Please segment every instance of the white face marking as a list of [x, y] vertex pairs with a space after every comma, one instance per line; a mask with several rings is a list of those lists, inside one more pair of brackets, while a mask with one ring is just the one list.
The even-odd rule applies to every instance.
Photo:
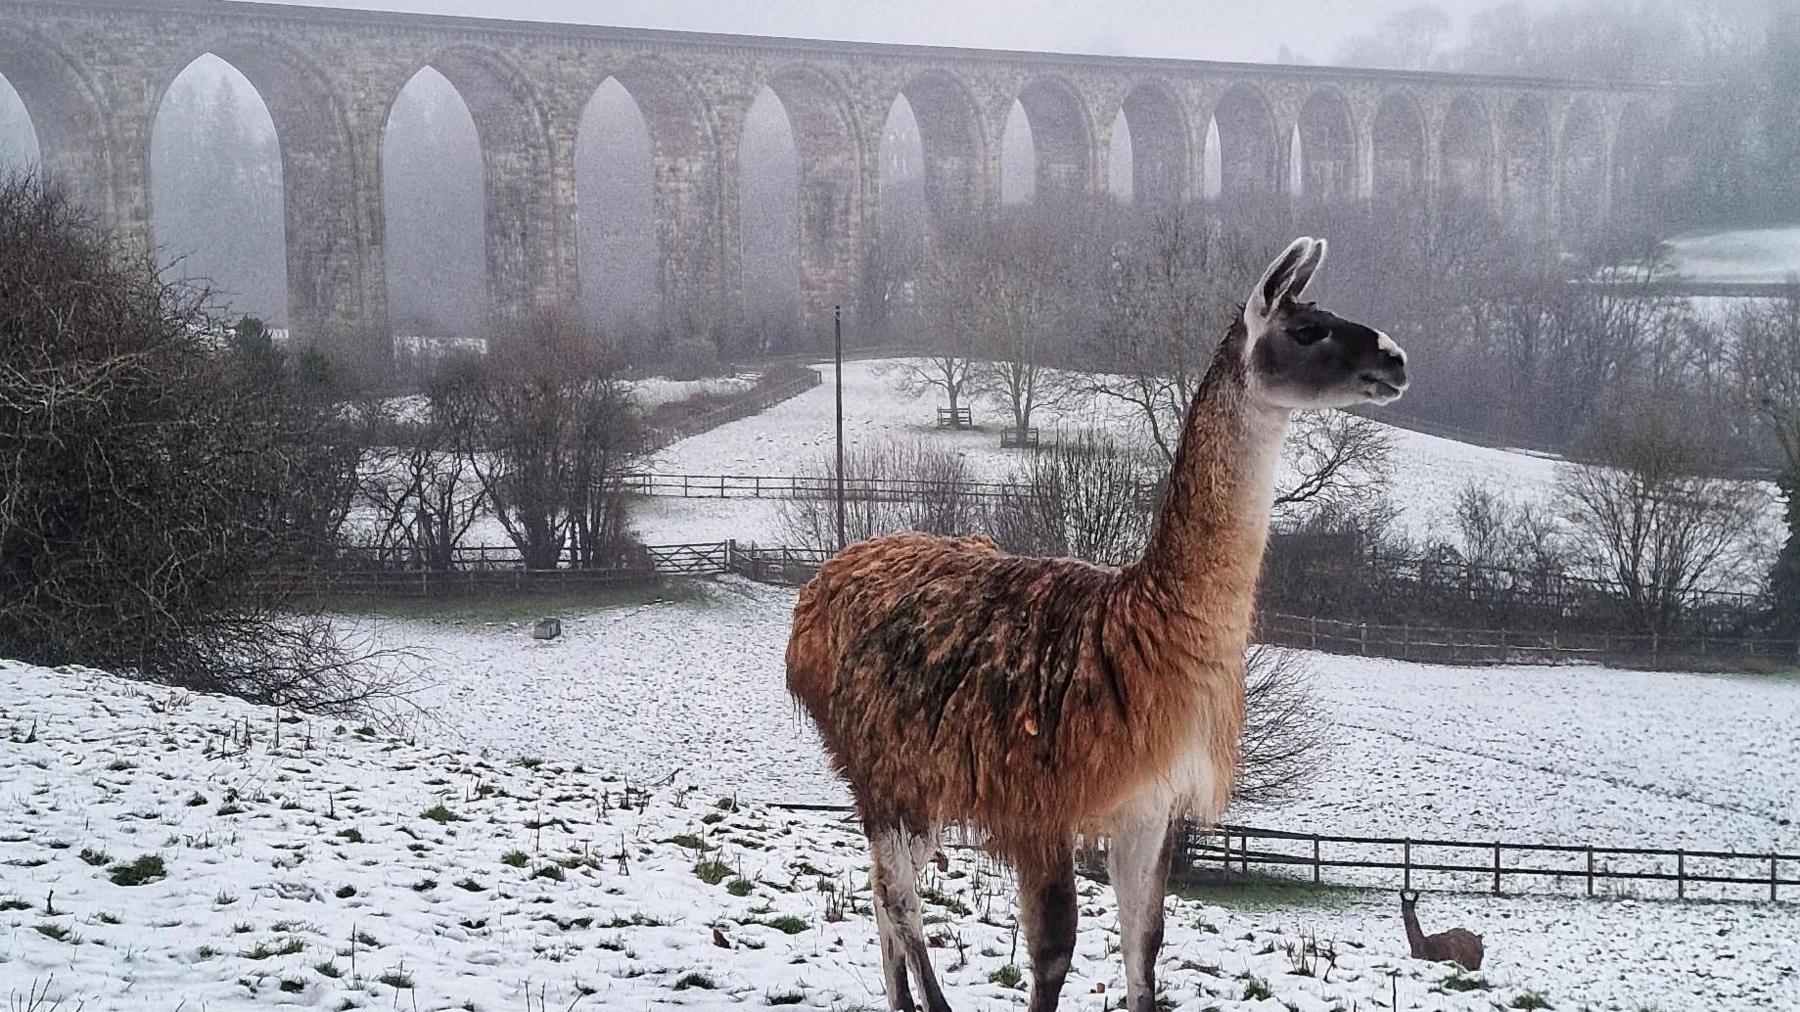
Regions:
[[1379, 348], [1398, 357], [1403, 365], [1406, 364], [1406, 353], [1389, 335], [1384, 332], [1377, 331]]

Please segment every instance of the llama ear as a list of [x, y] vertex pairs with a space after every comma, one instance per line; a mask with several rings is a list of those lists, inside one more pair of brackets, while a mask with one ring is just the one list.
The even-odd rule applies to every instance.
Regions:
[[1246, 325], [1268, 319], [1283, 297], [1298, 298], [1305, 291], [1327, 252], [1327, 244], [1324, 240], [1302, 237], [1294, 240], [1268, 267], [1246, 300], [1244, 313]]

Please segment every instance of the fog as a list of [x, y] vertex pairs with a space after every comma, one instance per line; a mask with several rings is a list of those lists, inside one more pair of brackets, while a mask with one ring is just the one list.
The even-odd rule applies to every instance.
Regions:
[[[1092, 2], [1085, 0], [911, 0], [905, 3], [863, 3], [838, 0], [609, 0], [605, 3], [570, 0], [341, 0], [311, 5], [453, 15], [589, 23], [676, 30], [910, 44], [1218, 60], [1324, 62], [1332, 60], [1345, 38], [1364, 33], [1389, 14], [1418, 6], [1418, 0], [1259, 0], [1252, 2], [1149, 0]], [[1434, 5], [1457, 19], [1494, 4], [1485, 0], [1444, 0]]]

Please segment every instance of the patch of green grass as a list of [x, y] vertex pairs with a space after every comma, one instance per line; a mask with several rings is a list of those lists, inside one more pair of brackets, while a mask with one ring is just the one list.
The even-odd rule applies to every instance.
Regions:
[[343, 971], [332, 960], [327, 960], [322, 962], [315, 964], [313, 968], [319, 974], [328, 978], [337, 979], [342, 977]]
[[349, 843], [361, 843], [365, 842], [365, 838], [358, 828], [354, 827], [348, 827], [339, 831], [336, 835], [340, 838]]
[[380, 976], [376, 978], [377, 982], [397, 989], [412, 989], [415, 985], [412, 977], [407, 973], [403, 965], [387, 971]]
[[703, 840], [695, 834], [684, 833], [669, 838], [663, 842], [672, 843], [687, 849], [702, 852], [707, 849]]
[[335, 891], [335, 896], [340, 899], [347, 899], [353, 897], [357, 894], [356, 888], [352, 885], [346, 884]]
[[161, 855], [145, 854], [130, 862], [116, 865], [110, 871], [109, 878], [115, 884], [122, 886], [138, 886], [165, 877], [167, 872]]
[[649, 915], [636, 913], [627, 918], [615, 915], [604, 927], [615, 929], [634, 927], [654, 927], [665, 926], [666, 922]]
[[711, 812], [701, 818], [701, 822], [706, 825], [713, 825], [723, 821], [726, 816], [720, 812]]
[[58, 924], [52, 921], [43, 921], [33, 927], [40, 934], [53, 940], [69, 942], [71, 944], [79, 944], [80, 936], [73, 931], [71, 927]]
[[422, 892], [429, 891], [436, 888], [438, 884], [435, 879], [426, 878], [414, 883], [411, 887], [414, 892]]
[[919, 897], [926, 903], [938, 906], [959, 917], [967, 917], [973, 912], [966, 904], [936, 888], [920, 890]]
[[441, 824], [445, 824], [451, 821], [456, 821], [460, 818], [452, 811], [440, 802], [420, 813], [421, 817]]
[[460, 888], [470, 892], [479, 892], [483, 891], [488, 887], [471, 877], [466, 877], [453, 884]]
[[733, 874], [733, 870], [721, 860], [715, 859], [703, 859], [695, 864], [693, 869], [697, 877], [708, 885], [717, 885]]
[[765, 992], [766, 1003], [771, 1006], [797, 1005], [805, 1001], [805, 993], [798, 990], [792, 990], [781, 992]]
[[1006, 988], [1018, 990], [1023, 988], [1023, 974], [1020, 968], [1014, 963], [1007, 963], [989, 974], [988, 981]]
[[90, 848], [83, 848], [79, 853], [80, 859], [91, 866], [103, 866], [110, 863], [111, 859], [107, 853], [102, 850], [97, 850]]
[[279, 985], [279, 990], [286, 993], [299, 993], [304, 991], [306, 987], [305, 982], [297, 979], [282, 978]]
[[1217, 964], [1187, 960], [1178, 965], [1180, 969], [1188, 970], [1216, 977], [1224, 976], [1222, 967]]
[[28, 909], [33, 905], [14, 894], [0, 898], [0, 912], [6, 912]]
[[558, 864], [548, 864], [540, 867], [534, 872], [532, 877], [549, 879], [560, 882], [566, 880], [566, 871]]
[[277, 941], [259, 940], [253, 948], [238, 953], [241, 957], [258, 961], [276, 956], [292, 955], [302, 952], [305, 947], [304, 942], [296, 937], [290, 937]]
[[1541, 992], [1528, 990], [1514, 997], [1509, 1005], [1510, 1008], [1529, 1012], [1553, 1008], [1546, 995]]
[[795, 915], [785, 915], [758, 922], [788, 935], [796, 935], [805, 931], [809, 926], [807, 921]]
[[754, 890], [754, 883], [750, 880], [738, 878], [728, 883], [726, 887], [728, 892], [734, 896], [741, 897], [749, 895]]
[[706, 973], [695, 971], [690, 971], [679, 978], [673, 986], [673, 990], [700, 989], [711, 990], [716, 989], [716, 984], [713, 978]]
[[516, 868], [522, 868], [528, 865], [530, 856], [521, 850], [514, 850], [504, 854], [500, 861], [505, 865]]
[[108, 912], [103, 911], [97, 915], [100, 923], [111, 925], [118, 925], [123, 923], [122, 918], [118, 915]]
[[1260, 1001], [1272, 997], [1272, 992], [1268, 983], [1265, 979], [1254, 976], [1250, 976], [1245, 982], [1241, 1001]]

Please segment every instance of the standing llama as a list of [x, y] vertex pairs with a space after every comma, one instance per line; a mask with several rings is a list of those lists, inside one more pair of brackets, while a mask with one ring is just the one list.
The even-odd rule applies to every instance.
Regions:
[[1117, 894], [1131, 1012], [1154, 1012], [1154, 966], [1163, 937], [1163, 896], [1178, 817], [1217, 821], [1230, 797], [1244, 715], [1244, 654], [1251, 628], [1253, 596], [1268, 531], [1277, 459], [1292, 410], [1394, 401], [1407, 384], [1404, 353], [1389, 337], [1298, 300], [1327, 251], [1325, 242], [1302, 237], [1270, 264], [1217, 351], [1189, 409], [1159, 516], [1142, 561], [1121, 569], [1002, 553], [990, 540], [906, 533], [863, 541], [832, 557], [800, 592], [787, 654], [788, 688], [812, 716], [838, 771], [848, 782], [871, 844], [873, 900], [889, 1008], [913, 1009], [908, 968], [930, 1012], [949, 1009], [931, 966], [916, 879], [946, 827], [968, 830], [1017, 871], [1022, 925], [1032, 966], [1034, 1012], [1053, 1010], [1072, 961], [1077, 914], [1072, 852], [1078, 835], [1107, 836], [1110, 879]]
[[1467, 971], [1479, 970], [1483, 962], [1485, 951], [1481, 936], [1462, 928], [1454, 928], [1428, 936], [1423, 934], [1416, 913], [1416, 906], [1419, 896], [1419, 892], [1403, 890], [1401, 894], [1402, 915], [1411, 955], [1415, 959], [1455, 963]]

